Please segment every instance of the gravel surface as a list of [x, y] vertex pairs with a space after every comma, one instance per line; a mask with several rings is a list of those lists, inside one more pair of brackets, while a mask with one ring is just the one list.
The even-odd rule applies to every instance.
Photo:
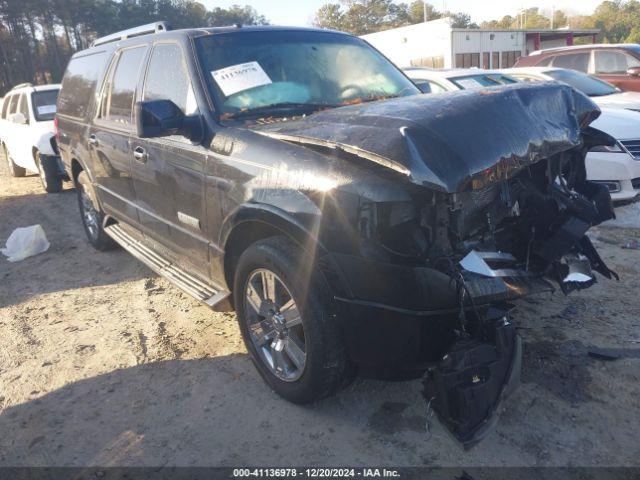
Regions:
[[[620, 248], [640, 236], [639, 224], [596, 228], [592, 235], [605, 261], [621, 275], [620, 283], [603, 279], [591, 289], [565, 297], [560, 293], [521, 300], [514, 315], [524, 340], [523, 384], [508, 402], [496, 429], [478, 446], [465, 453], [433, 419], [429, 433], [419, 381], [392, 382], [358, 379], [343, 392], [314, 406], [302, 407], [289, 404], [270, 391], [256, 373], [242, 343], [234, 314], [215, 313], [170, 285], [122, 250], [105, 253], [95, 252], [84, 239], [74, 191], [45, 195], [37, 177], [9, 178], [5, 162], [0, 167], [0, 245], [16, 227], [41, 223], [52, 245], [47, 252], [14, 264], [0, 256], [0, 466], [34, 465], [55, 466], [368, 465], [488, 466], [557, 465], [640, 465], [640, 384], [640, 251]], [[593, 347], [609, 349], [619, 359], [606, 361], [587, 355]]]

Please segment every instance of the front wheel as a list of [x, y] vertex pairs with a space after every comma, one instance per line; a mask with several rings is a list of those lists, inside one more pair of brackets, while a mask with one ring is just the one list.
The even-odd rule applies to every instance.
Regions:
[[92, 189], [89, 178], [83, 170], [78, 176], [76, 183], [76, 191], [78, 199], [79, 207], [84, 229], [88, 239], [92, 246], [98, 250], [103, 251], [111, 250], [117, 246], [114, 240], [105, 233], [103, 226], [104, 215], [97, 204], [96, 206], [89, 193]]
[[26, 169], [22, 167], [16, 166], [5, 144], [3, 147], [5, 158], [7, 160], [10, 174], [14, 177], [24, 177], [26, 174]]
[[234, 299], [241, 332], [246, 346], [259, 373], [275, 392], [289, 401], [301, 404], [313, 402], [334, 393], [344, 384], [349, 372], [349, 365], [342, 336], [334, 316], [330, 314], [328, 289], [313, 267], [305, 263], [305, 254], [296, 244], [284, 237], [273, 237], [253, 243], [239, 258], [234, 283]]

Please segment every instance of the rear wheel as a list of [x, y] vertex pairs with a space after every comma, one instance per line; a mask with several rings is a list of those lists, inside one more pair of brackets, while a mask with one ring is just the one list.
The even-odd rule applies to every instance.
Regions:
[[317, 273], [305, 263], [305, 255], [299, 247], [285, 237], [273, 237], [253, 243], [238, 259], [234, 285], [234, 298], [241, 332], [246, 346], [259, 373], [274, 391], [289, 401], [302, 404], [312, 402], [332, 394], [344, 385], [350, 371], [343, 339], [335, 318], [330, 314], [328, 289]]
[[76, 190], [80, 212], [85, 232], [89, 241], [93, 247], [101, 251], [111, 250], [117, 246], [116, 242], [105, 233], [103, 226], [104, 214], [100, 209], [98, 205], [95, 205], [89, 192], [92, 192], [92, 187], [89, 178], [83, 170], [78, 176], [76, 182]]
[[22, 167], [16, 166], [6, 146], [7, 145], [3, 145], [3, 149], [6, 161], [7, 159], [10, 174], [14, 177], [24, 177], [26, 173], [26, 169]]
[[51, 193], [56, 193], [62, 191], [63, 181], [58, 172], [56, 164], [44, 164], [41, 156], [39, 152], [35, 152], [35, 162], [37, 166], [40, 180], [46, 192]]

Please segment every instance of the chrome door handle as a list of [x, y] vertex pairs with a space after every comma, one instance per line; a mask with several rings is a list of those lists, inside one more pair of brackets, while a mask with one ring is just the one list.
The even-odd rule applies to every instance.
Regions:
[[89, 137], [88, 141], [90, 145], [97, 146], [98, 144], [98, 140], [95, 134], [90, 134]]
[[148, 155], [146, 151], [143, 147], [139, 146], [135, 148], [133, 152], [134, 158], [138, 161], [145, 164], [148, 158]]

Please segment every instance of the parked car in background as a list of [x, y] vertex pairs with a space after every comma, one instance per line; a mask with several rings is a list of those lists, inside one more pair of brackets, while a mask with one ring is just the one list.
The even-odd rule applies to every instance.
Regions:
[[475, 68], [465, 69], [435, 69], [416, 67], [408, 67], [403, 69], [404, 71], [418, 87], [424, 93], [441, 93], [447, 91], [465, 90], [512, 84], [518, 81], [498, 70], [484, 70]]
[[[82, 222], [89, 242], [98, 250], [109, 249], [116, 242], [167, 279], [211, 307], [235, 309], [245, 345], [260, 375], [275, 392], [294, 403], [308, 403], [332, 394], [351, 380], [358, 366], [425, 373], [425, 399], [446, 427], [466, 446], [477, 442], [518, 380], [522, 345], [508, 313], [510, 299], [553, 290], [553, 281], [566, 293], [593, 285], [596, 273], [614, 278], [584, 232], [614, 215], [608, 190], [585, 179], [583, 145], [612, 144], [611, 137], [587, 126], [600, 112], [589, 98], [562, 84], [511, 84], [486, 96], [473, 91], [424, 96], [401, 71], [360, 38], [328, 30], [258, 26], [171, 30], [162, 22], [96, 39], [92, 48], [74, 54], [67, 67], [58, 103], [59, 146], [65, 167], [75, 182]], [[468, 82], [495, 82], [494, 78], [475, 71]]]
[[55, 135], [54, 119], [56, 111], [56, 104], [60, 86], [56, 84], [37, 86], [29, 84], [22, 84], [15, 87], [5, 95], [4, 100], [0, 113], [0, 146], [8, 164], [11, 175], [18, 177], [24, 176], [27, 171], [39, 174], [43, 186], [47, 192], [57, 192], [61, 190], [63, 181], [67, 178], [60, 160], [57, 150]]
[[588, 96], [598, 105], [602, 107], [621, 108], [640, 111], [640, 92], [628, 91], [622, 91], [617, 87], [593, 76], [574, 70], [551, 67], [521, 67], [501, 70], [512, 77], [522, 81], [561, 81], [570, 85]]
[[[640, 193], [640, 113], [619, 108], [602, 108], [602, 113], [591, 125], [612, 136], [616, 141], [615, 145], [596, 147], [588, 153], [585, 161], [588, 179], [607, 186], [613, 200], [620, 201], [632, 199]], [[453, 90], [463, 90], [467, 88], [478, 88], [484, 84], [488, 86], [497, 86], [522, 81], [538, 81], [553, 80], [538, 76], [530, 75], [524, 78], [511, 74], [512, 70], [486, 71], [476, 69], [468, 70], [435, 70], [414, 68], [416, 69], [404, 69], [408, 76], [424, 91], [434, 92], [433, 85], [439, 85], [442, 89]], [[588, 80], [599, 81], [586, 76]], [[608, 87], [607, 83], [600, 87]], [[423, 87], [417, 82], [422, 82]], [[561, 71], [575, 73], [566, 70]]]
[[589, 180], [606, 184], [614, 201], [630, 200], [640, 194], [640, 112], [640, 92], [621, 92], [607, 83], [577, 71], [544, 67], [530, 67], [503, 70], [507, 74], [524, 82], [561, 81], [570, 85], [588, 96], [602, 108], [602, 114], [591, 125], [607, 133], [616, 139], [616, 145], [604, 146], [594, 148], [588, 153], [585, 161]]
[[568, 46], [535, 51], [524, 57], [520, 57], [514, 66], [518, 67], [537, 66], [549, 66], [574, 70], [592, 74], [618, 87], [624, 91], [640, 91], [640, 44], [595, 44], [591, 45]]

